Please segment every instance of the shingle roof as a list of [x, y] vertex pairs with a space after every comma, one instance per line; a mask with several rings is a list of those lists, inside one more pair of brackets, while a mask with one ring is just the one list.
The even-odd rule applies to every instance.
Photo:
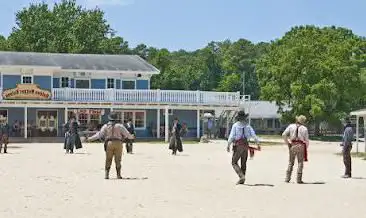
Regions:
[[48, 53], [19, 52], [8, 52], [0, 51], [0, 65], [13, 66], [33, 66], [56, 67], [60, 67], [66, 70], [82, 70], [105, 71], [133, 71], [155, 73], [159, 73], [159, 70], [138, 56], [136, 55], [115, 55], [93, 54], [70, 54]]
[[[281, 116], [278, 112], [278, 107], [275, 102], [263, 101], [250, 101], [250, 103], [248, 102], [241, 102], [241, 103], [240, 107], [245, 109], [245, 112], [249, 110], [250, 116], [251, 118], [258, 119], [263, 119], [280, 118]], [[288, 110], [288, 106], [283, 109]], [[250, 110], [249, 107], [249, 103], [250, 105]]]

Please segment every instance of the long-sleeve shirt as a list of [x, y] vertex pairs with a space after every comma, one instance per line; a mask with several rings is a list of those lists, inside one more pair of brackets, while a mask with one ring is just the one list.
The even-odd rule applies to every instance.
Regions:
[[[303, 141], [308, 147], [309, 143], [309, 136], [307, 127], [306, 127], [303, 125], [294, 124], [290, 124], [285, 130], [282, 135], [286, 141], [288, 137], [291, 141], [292, 141], [297, 139]], [[298, 127], [298, 134], [296, 138], [296, 131]]]
[[[259, 143], [259, 138], [257, 137], [255, 132], [253, 128], [249, 125], [245, 123], [239, 121], [234, 124], [233, 124], [228, 140], [228, 144], [230, 145], [235, 141], [240, 139], [243, 138], [243, 133], [244, 133], [244, 137], [248, 139], [253, 138], [258, 145]], [[244, 131], [243, 130], [244, 128]]]
[[354, 135], [352, 127], [346, 127], [344, 131], [343, 138], [343, 143], [346, 144], [351, 144], [354, 139]]
[[101, 130], [89, 138], [90, 141], [92, 141], [103, 138], [106, 140], [123, 140], [124, 137], [127, 137], [129, 139], [134, 139], [134, 138], [122, 124], [118, 123], [114, 124], [111, 122], [110, 122], [102, 126]]

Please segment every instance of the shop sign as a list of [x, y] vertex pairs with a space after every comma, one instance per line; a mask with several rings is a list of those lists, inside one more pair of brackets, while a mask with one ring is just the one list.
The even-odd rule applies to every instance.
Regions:
[[39, 85], [35, 84], [17, 84], [16, 88], [4, 90], [2, 94], [3, 99], [6, 100], [49, 100], [51, 97], [51, 92], [47, 90], [41, 89], [40, 89]]

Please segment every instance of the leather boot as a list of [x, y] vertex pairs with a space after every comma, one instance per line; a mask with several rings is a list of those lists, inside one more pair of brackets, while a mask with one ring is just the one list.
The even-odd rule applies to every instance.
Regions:
[[2, 146], [2, 145], [0, 145], [0, 152], [1, 154]]
[[110, 169], [106, 169], [108, 170], [105, 170], [105, 179], [109, 179], [109, 173]]
[[117, 179], [122, 179], [121, 172], [121, 168], [116, 168], [117, 174]]
[[286, 172], [286, 177], [285, 182], [288, 183], [290, 182], [291, 178], [291, 172], [286, 171], [288, 172]]
[[5, 145], [4, 148], [4, 153], [7, 153], [7, 145]]
[[302, 174], [298, 173], [297, 176], [297, 183], [300, 184], [304, 184], [304, 182], [302, 180]]

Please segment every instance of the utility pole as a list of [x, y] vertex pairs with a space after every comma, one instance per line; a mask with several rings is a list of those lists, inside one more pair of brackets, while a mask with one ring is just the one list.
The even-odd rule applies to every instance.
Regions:
[[243, 71], [242, 74], [242, 82], [243, 94], [243, 98], [245, 94], [245, 71]]

